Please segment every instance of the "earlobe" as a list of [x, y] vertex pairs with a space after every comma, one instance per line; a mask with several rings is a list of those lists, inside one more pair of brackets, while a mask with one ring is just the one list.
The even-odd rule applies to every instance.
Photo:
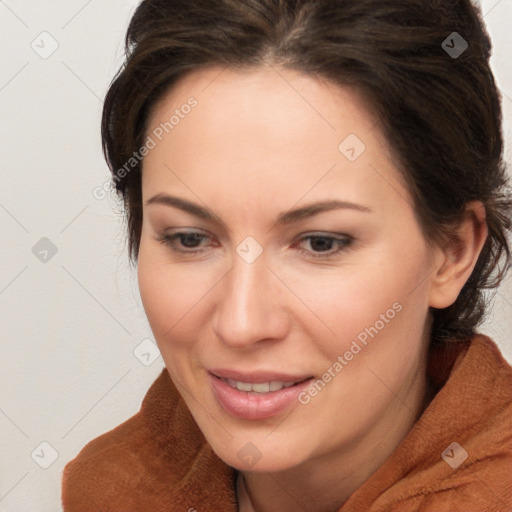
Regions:
[[485, 207], [481, 201], [472, 201], [466, 205], [466, 211], [464, 219], [455, 231], [451, 242], [443, 248], [438, 248], [435, 266], [432, 276], [429, 305], [434, 308], [440, 309], [448, 307], [455, 302], [462, 288], [471, 275], [488, 235], [488, 229], [485, 217]]

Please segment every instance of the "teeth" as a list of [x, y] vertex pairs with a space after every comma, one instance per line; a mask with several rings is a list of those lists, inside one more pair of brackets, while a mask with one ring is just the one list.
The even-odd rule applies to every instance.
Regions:
[[268, 382], [264, 383], [252, 384], [252, 391], [260, 393], [265, 392], [265, 393], [270, 391], [270, 384], [271, 383]]
[[260, 383], [250, 383], [238, 381], [231, 379], [223, 379], [230, 387], [238, 389], [236, 390], [252, 393], [266, 393], [279, 390], [283, 388], [287, 388], [292, 386], [296, 384], [295, 382], [285, 382], [275, 381]]
[[269, 391], [276, 391], [280, 389], [285, 386], [281, 382], [275, 381], [271, 381], [269, 384]]
[[252, 391], [252, 388], [250, 383], [236, 382], [236, 388], [240, 391], [245, 391], [247, 392]]

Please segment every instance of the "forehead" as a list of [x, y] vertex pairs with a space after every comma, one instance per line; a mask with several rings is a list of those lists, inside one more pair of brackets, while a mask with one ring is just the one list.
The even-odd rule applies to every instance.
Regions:
[[238, 121], [238, 129], [241, 122], [249, 129], [265, 128], [264, 132], [272, 135], [277, 132], [281, 139], [287, 132], [280, 129], [284, 127], [290, 129], [290, 124], [294, 124], [295, 129], [306, 128], [309, 134], [342, 131], [348, 127], [363, 134], [377, 124], [367, 97], [356, 89], [347, 86], [343, 87], [328, 81], [285, 68], [270, 65], [239, 70], [226, 67], [212, 66], [192, 71], [181, 77], [153, 107], [148, 122], [148, 128], [158, 123], [167, 120], [193, 97], [197, 102], [203, 121], [216, 121], [217, 127], [228, 129]]
[[[344, 87], [287, 69], [271, 66], [242, 70], [212, 66], [185, 75], [155, 104], [148, 122], [147, 134], [155, 139], [154, 133], [161, 134], [156, 146], [145, 158], [143, 167], [147, 185], [180, 186], [176, 177], [186, 175], [196, 187], [230, 187], [229, 192], [241, 187], [291, 189], [297, 194], [321, 180], [315, 191], [321, 193], [343, 186], [348, 195], [356, 188], [388, 193], [406, 195], [405, 186], [391, 158], [391, 153], [377, 123], [377, 119], [365, 95], [352, 88]], [[384, 191], [387, 180], [392, 189]], [[189, 109], [192, 98], [196, 105]], [[387, 194], [379, 193], [383, 201]]]

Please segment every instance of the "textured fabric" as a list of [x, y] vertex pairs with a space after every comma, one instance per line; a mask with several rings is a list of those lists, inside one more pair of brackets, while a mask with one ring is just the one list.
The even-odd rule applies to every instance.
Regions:
[[[431, 354], [429, 376], [437, 393], [415, 425], [384, 463], [341, 507], [340, 512], [510, 512], [512, 508], [512, 368], [503, 358], [495, 343], [485, 335], [476, 336], [449, 349], [439, 349]], [[216, 456], [204, 438], [164, 368], [145, 396], [140, 411], [122, 424], [88, 443], [64, 469], [62, 485], [62, 500], [64, 512], [236, 512], [235, 471]], [[467, 458], [457, 466], [464, 455], [467, 451]]]

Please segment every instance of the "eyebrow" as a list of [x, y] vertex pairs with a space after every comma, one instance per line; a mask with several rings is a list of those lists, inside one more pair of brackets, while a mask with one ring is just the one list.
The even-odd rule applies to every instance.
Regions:
[[[297, 222], [302, 219], [316, 215], [320, 213], [336, 209], [349, 209], [367, 213], [372, 213], [371, 209], [365, 206], [353, 202], [337, 200], [326, 200], [308, 204], [302, 207], [296, 209], [283, 212], [277, 217], [276, 225], [288, 225]], [[208, 221], [214, 221], [224, 225], [223, 221], [209, 209], [182, 198], [165, 194], [157, 194], [145, 202], [145, 205], [158, 204], [174, 207], [193, 215]]]

